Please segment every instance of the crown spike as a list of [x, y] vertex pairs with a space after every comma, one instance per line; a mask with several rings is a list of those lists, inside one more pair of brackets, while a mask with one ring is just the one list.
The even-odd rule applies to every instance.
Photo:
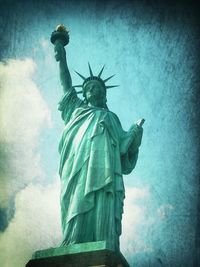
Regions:
[[82, 75], [76, 71], [75, 72], [84, 80], [86, 80], [86, 78]]
[[90, 73], [90, 77], [93, 77], [93, 75], [91, 67], [89, 61], [88, 63], [89, 71]]
[[106, 89], [117, 87], [119, 87], [119, 85], [113, 85], [109, 86], [106, 86]]
[[115, 74], [111, 76], [104, 80], [104, 82], [106, 82], [111, 79], [111, 78], [115, 76]]
[[100, 78], [103, 71], [105, 67], [105, 65], [104, 65], [98, 75], [99, 79]]

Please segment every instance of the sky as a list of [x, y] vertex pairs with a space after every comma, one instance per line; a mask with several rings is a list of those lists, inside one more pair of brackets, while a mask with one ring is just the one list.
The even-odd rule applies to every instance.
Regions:
[[108, 108], [117, 114], [125, 131], [140, 118], [145, 118], [143, 140], [136, 168], [131, 174], [124, 177], [126, 191], [121, 242], [121, 249], [131, 266], [193, 266], [197, 260], [196, 256], [199, 218], [198, 209], [199, 194], [198, 165], [199, 146], [198, 107], [199, 101], [197, 93], [199, 83], [198, 74], [199, 45], [197, 15], [195, 6], [184, 5], [177, 1], [170, 5], [143, 1], [108, 1], [104, 2], [94, 1], [77, 1], [75, 5], [72, 1], [20, 1], [16, 3], [9, 1], [1, 6], [1, 23], [0, 102], [0, 122], [1, 126], [0, 141], [0, 267], [21, 267], [30, 259], [33, 251], [58, 246], [61, 239], [58, 167], [59, 163], [58, 144], [64, 124], [56, 107], [63, 93], [59, 80], [58, 66], [54, 57], [53, 46], [50, 42], [50, 35], [58, 24], [63, 23], [70, 30], [70, 42], [66, 48], [68, 63], [74, 85], [82, 83], [75, 70], [87, 77], [89, 73], [87, 65], [89, 61], [94, 74], [98, 74], [104, 64], [103, 78], [116, 74], [108, 83], [121, 85], [108, 91]]

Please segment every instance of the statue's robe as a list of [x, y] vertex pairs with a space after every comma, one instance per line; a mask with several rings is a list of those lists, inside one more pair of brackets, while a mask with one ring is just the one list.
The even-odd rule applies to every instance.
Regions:
[[123, 210], [123, 201], [125, 196], [122, 175], [130, 173], [135, 166], [138, 154], [138, 149], [130, 153], [130, 148], [133, 143], [136, 133], [133, 128], [127, 132], [124, 131], [117, 116], [112, 112], [107, 109], [94, 107], [90, 107], [77, 97], [75, 90], [73, 88], [65, 94], [59, 103], [59, 109], [63, 118], [65, 125], [59, 146], [60, 157], [61, 155], [59, 172], [61, 180], [61, 215], [63, 235], [63, 245], [104, 240], [109, 241], [115, 250], [119, 248], [119, 237], [121, 233], [121, 222]]

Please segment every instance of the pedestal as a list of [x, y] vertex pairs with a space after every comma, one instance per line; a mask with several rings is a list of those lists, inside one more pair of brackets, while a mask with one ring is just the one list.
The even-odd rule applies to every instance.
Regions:
[[26, 265], [26, 267], [130, 267], [123, 255], [119, 252], [113, 251], [109, 243], [105, 241], [100, 241], [98, 242], [93, 242], [78, 244], [72, 244], [68, 246], [64, 247], [52, 248], [35, 252], [32, 258]]

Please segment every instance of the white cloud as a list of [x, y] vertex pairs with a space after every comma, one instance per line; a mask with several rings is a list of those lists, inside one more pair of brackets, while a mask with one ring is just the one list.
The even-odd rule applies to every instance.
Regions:
[[149, 188], [145, 187], [137, 188], [139, 187], [126, 187], [126, 197], [124, 205], [124, 211], [122, 223], [122, 233], [120, 245], [121, 249], [123, 253], [127, 258], [127, 260], [131, 262], [137, 258], [141, 259], [141, 257], [148, 258], [148, 257], [152, 258], [157, 249], [155, 241], [160, 239], [160, 232], [165, 224], [167, 219], [171, 213], [174, 208], [171, 204], [165, 203], [156, 208], [157, 204], [153, 192]]
[[41, 94], [39, 89], [34, 82], [32, 78], [37, 65], [30, 59], [22, 60], [9, 60], [4, 64], [0, 62], [0, 95], [1, 99], [0, 112], [0, 121], [1, 125], [0, 140], [0, 147], [3, 158], [2, 170], [0, 174], [0, 201], [1, 207], [7, 208], [9, 204], [9, 199], [16, 194], [15, 203], [15, 213], [7, 228], [0, 235], [0, 266], [5, 267], [22, 267], [29, 260], [33, 251], [51, 246], [56, 246], [61, 237], [60, 229], [59, 200], [59, 178], [56, 177], [54, 183], [45, 187], [40, 184], [44, 177], [44, 171], [41, 165], [39, 150], [42, 130], [51, 126], [51, 116], [48, 107]]
[[22, 188], [35, 179], [42, 179], [43, 175], [43, 171], [40, 165], [40, 156], [37, 151], [42, 129], [51, 126], [51, 118], [49, 109], [41, 94], [39, 89], [34, 82], [32, 77], [36, 68], [36, 64], [31, 59], [17, 60], [8, 60], [5, 64], [0, 62], [0, 95], [1, 99], [0, 112], [0, 125], [1, 129], [0, 136], [0, 141], [3, 164], [2, 165], [3, 171], [1, 172], [0, 183], [0, 199], [1, 207], [7, 207], [9, 199], [12, 194]]
[[30, 59], [26, 59], [24, 60], [9, 60], [6, 65], [0, 63], [1, 94], [1, 105], [0, 109], [1, 123], [2, 132], [1, 133], [1, 137], [7, 142], [13, 143], [22, 142], [22, 140], [26, 142], [30, 141], [34, 141], [34, 146], [40, 131], [40, 130], [44, 123], [49, 125], [51, 121], [50, 113], [46, 103], [43, 99], [39, 90], [34, 82], [33, 83], [32, 76], [34, 71], [36, 67], [35, 63]]
[[16, 201], [16, 213], [5, 232], [0, 235], [0, 266], [5, 267], [18, 267], [25, 266], [34, 251], [50, 247], [54, 247], [57, 246], [61, 239], [60, 213], [59, 202], [59, 177], [56, 177], [51, 185], [45, 187], [38, 184], [35, 185], [31, 184], [23, 190], [17, 194]]
[[126, 197], [124, 205], [124, 211], [122, 223], [122, 230], [121, 243], [120, 241], [121, 246], [121, 250], [126, 254], [134, 254], [132, 253], [151, 251], [151, 248], [146, 244], [144, 240], [141, 239], [138, 229], [138, 227], [142, 225], [145, 227], [152, 224], [154, 220], [149, 214], [148, 216], [148, 210], [146, 206], [145, 208], [144, 202], [149, 200], [150, 196], [150, 191], [146, 188], [126, 187]]

